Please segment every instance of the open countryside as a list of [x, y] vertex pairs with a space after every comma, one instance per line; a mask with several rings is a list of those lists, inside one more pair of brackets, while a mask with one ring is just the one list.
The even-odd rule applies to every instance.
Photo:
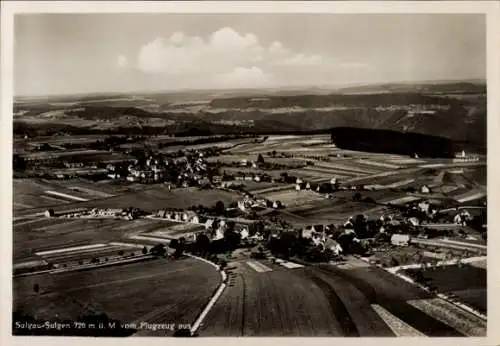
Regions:
[[[485, 337], [487, 334], [487, 288], [488, 222], [486, 81], [482, 78], [466, 78], [460, 73], [473, 70], [480, 58], [466, 64], [469, 51], [485, 39], [472, 28], [485, 27], [484, 19], [476, 21], [456, 14], [422, 15], [399, 21], [394, 17], [366, 16], [360, 23], [358, 15], [300, 15], [312, 33], [315, 26], [318, 39], [305, 39], [287, 15], [247, 21], [256, 34], [239, 32], [231, 27], [232, 16], [122, 16], [114, 25], [101, 24], [101, 15], [85, 14], [66, 21], [66, 14], [16, 18], [16, 87], [21, 89], [13, 100], [12, 290], [12, 335], [46, 336], [135, 337]], [[399, 78], [409, 75], [393, 62], [406, 56], [408, 46], [415, 56], [411, 75], [422, 81], [382, 81], [369, 71]], [[114, 41], [141, 47], [137, 59], [120, 52], [115, 68], [107, 65]], [[388, 40], [377, 28], [389, 28], [394, 35], [436, 31], [436, 35], [423, 35], [433, 42], [423, 44], [405, 37]], [[185, 22], [194, 30], [197, 22], [228, 23], [216, 31], [190, 37]], [[61, 28], [71, 39], [70, 49], [61, 44], [67, 37], [46, 28]], [[151, 27], [168, 27], [169, 37], [162, 38]], [[295, 33], [277, 41], [286, 26]], [[352, 75], [358, 86], [350, 86], [344, 72]], [[159, 37], [150, 43], [138, 42], [140, 37]], [[354, 27], [373, 39], [361, 39]], [[352, 42], [365, 42], [353, 53]], [[450, 57], [461, 56], [455, 64], [449, 64]], [[25, 96], [31, 92], [53, 96]], [[200, 56], [207, 67], [198, 68]], [[397, 43], [404, 39], [416, 46]], [[132, 27], [134, 35], [122, 35]], [[453, 36], [454, 40], [433, 40]], [[36, 57], [37, 64], [25, 64]]]

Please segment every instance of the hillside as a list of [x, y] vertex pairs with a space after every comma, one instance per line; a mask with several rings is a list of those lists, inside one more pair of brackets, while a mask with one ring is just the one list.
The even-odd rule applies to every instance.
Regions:
[[326, 132], [335, 127], [365, 128], [439, 136], [452, 140], [475, 150], [484, 151], [486, 144], [486, 84], [466, 81], [443, 83], [400, 83], [346, 88], [334, 93], [325, 93], [325, 88], [304, 88], [301, 95], [299, 90], [266, 90], [201, 91], [170, 93], [89, 95], [49, 99], [22, 99], [14, 103], [14, 134], [49, 135], [56, 133], [102, 134], [133, 133], [158, 134], [173, 134], [196, 133], [209, 135], [243, 133], [262, 134], [304, 132]]

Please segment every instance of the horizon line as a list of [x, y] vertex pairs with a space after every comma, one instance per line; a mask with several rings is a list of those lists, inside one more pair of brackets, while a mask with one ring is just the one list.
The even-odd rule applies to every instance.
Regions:
[[125, 90], [103, 91], [87, 92], [65, 93], [37, 94], [33, 94], [29, 95], [25, 94], [13, 94], [13, 98], [42, 98], [63, 96], [67, 97], [72, 96], [99, 95], [112, 94], [125, 94], [168, 93], [211, 92], [249, 91], [256, 91], [260, 90], [265, 91], [284, 89], [283, 90], [290, 90], [311, 89], [315, 88], [320, 89], [325, 89], [325, 91], [340, 91], [343, 89], [355, 87], [365, 87], [404, 84], [436, 84], [459, 83], [487, 83], [487, 78], [459, 78], [457, 79], [416, 80], [375, 82], [367, 83], [347, 83], [335, 85], [322, 84], [298, 85], [288, 85], [261, 87], [236, 87], [232, 88], [228, 87], [200, 88], [184, 88], [174, 89], [152, 90]]

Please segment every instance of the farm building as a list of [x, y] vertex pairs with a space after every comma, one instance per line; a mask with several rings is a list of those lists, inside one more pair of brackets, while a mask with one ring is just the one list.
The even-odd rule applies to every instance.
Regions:
[[419, 203], [418, 202], [418, 207], [420, 211], [427, 213], [429, 212], [429, 210], [430, 204], [428, 203], [429, 202], [423, 201]]
[[314, 230], [313, 226], [308, 226], [310, 227], [304, 227], [306, 228], [302, 229], [302, 237], [305, 238], [312, 238], [312, 233], [313, 235]]
[[401, 246], [405, 246], [409, 245], [410, 240], [410, 236], [409, 235], [399, 234], [393, 234], [391, 238], [391, 243], [392, 245]]
[[423, 193], [431, 193], [431, 190], [429, 186], [425, 185], [424, 185], [420, 188], [420, 192]]
[[245, 239], [248, 238], [249, 234], [249, 232], [247, 228], [243, 228], [240, 232], [241, 239]]
[[419, 226], [420, 222], [416, 217], [412, 217], [408, 219], [408, 222], [413, 226]]
[[471, 220], [472, 218], [470, 214], [467, 210], [464, 209], [453, 218], [455, 224], [464, 225], [464, 227], [467, 223], [467, 222]]
[[336, 255], [338, 255], [342, 253], [342, 248], [339, 243], [334, 240], [330, 238], [329, 238], [325, 241], [324, 246], [324, 248], [330, 250]]

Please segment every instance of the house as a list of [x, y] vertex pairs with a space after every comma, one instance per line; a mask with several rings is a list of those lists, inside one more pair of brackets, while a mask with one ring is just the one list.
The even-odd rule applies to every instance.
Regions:
[[166, 210], [158, 210], [156, 214], [158, 216], [156, 217], [165, 218], [166, 216]]
[[196, 223], [196, 224], [200, 223], [200, 220], [198, 216], [197, 215], [193, 215], [188, 221], [192, 223]]
[[224, 238], [224, 229], [223, 227], [219, 227], [216, 231], [214, 236], [213, 239], [214, 240], [219, 240]]
[[209, 218], [209, 220], [208, 218], [204, 224], [206, 230], [211, 229], [213, 227], [214, 223], [214, 219]]
[[300, 184], [296, 184], [295, 190], [296, 189], [298, 191], [302, 190], [301, 189], [301, 185]]
[[466, 210], [462, 210], [461, 212], [456, 215], [455, 216], [453, 220], [455, 224], [466, 226], [468, 221], [469, 221], [472, 219], [470, 213]]
[[410, 241], [410, 237], [409, 235], [401, 234], [393, 234], [391, 238], [391, 243], [392, 245], [401, 246], [405, 246], [409, 245]]
[[305, 238], [312, 238], [313, 232], [314, 232], [314, 228], [311, 226], [310, 226], [302, 229], [302, 237]]
[[238, 207], [242, 212], [246, 212], [246, 208], [245, 201], [241, 201], [241, 200], [237, 202]]
[[338, 242], [328, 237], [324, 244], [324, 248], [325, 250], [327, 249], [331, 251], [336, 255], [340, 255], [342, 252], [343, 251], [342, 248]]
[[303, 182], [304, 181], [300, 178], [297, 178], [296, 180], [296, 184], [302, 184]]
[[330, 184], [333, 185], [337, 184], [337, 180], [334, 176], [332, 179], [331, 177]]
[[245, 239], [248, 238], [249, 234], [248, 228], [243, 228], [240, 232], [241, 239]]
[[272, 206], [274, 209], [278, 209], [282, 207], [282, 203], [279, 201], [274, 201], [272, 205]]
[[431, 204], [425, 201], [421, 201], [423, 202], [418, 203], [418, 209], [423, 212], [428, 213], [429, 211], [430, 205]]
[[412, 217], [408, 219], [408, 222], [413, 226], [419, 226], [420, 222], [416, 217]]
[[431, 193], [431, 189], [426, 185], [424, 185], [420, 188], [420, 192], [423, 193], [428, 194], [426, 193]]
[[307, 190], [311, 189], [311, 186], [309, 182], [307, 182], [306, 187]]

